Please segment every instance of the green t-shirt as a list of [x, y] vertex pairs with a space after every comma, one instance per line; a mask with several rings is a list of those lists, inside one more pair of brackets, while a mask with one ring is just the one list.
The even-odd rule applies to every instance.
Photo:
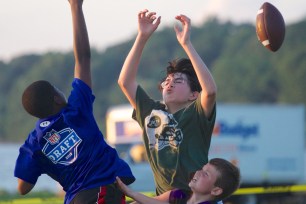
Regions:
[[133, 114], [133, 118], [138, 122], [143, 130], [143, 139], [146, 151], [154, 176], [157, 195], [175, 188], [190, 190], [188, 184], [191, 179], [191, 175], [196, 171], [202, 168], [208, 161], [208, 154], [214, 125], [216, 116], [216, 108], [215, 106], [210, 119], [206, 117], [200, 103], [200, 97], [187, 107], [171, 114], [166, 111], [165, 105], [158, 101], [154, 101], [147, 95], [143, 89], [139, 85], [136, 95], [136, 109]]

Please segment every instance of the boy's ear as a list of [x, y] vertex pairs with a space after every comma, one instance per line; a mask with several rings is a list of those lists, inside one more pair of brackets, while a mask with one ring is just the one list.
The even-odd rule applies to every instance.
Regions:
[[196, 100], [199, 94], [199, 92], [195, 91], [191, 93], [189, 99], [191, 101], [192, 101]]
[[215, 187], [211, 190], [211, 194], [214, 196], [218, 196], [222, 194], [223, 193], [223, 189], [219, 187]]
[[54, 98], [53, 96], [55, 104], [59, 105], [63, 105], [64, 103], [63, 99], [59, 96], [58, 95], [54, 95]]

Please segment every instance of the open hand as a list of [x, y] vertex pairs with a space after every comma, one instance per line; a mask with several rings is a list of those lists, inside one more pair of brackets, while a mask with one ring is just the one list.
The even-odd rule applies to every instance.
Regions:
[[191, 21], [187, 16], [183, 15], [179, 15], [174, 18], [181, 22], [181, 24], [182, 28], [181, 28], [177, 25], [175, 25], [174, 29], [176, 33], [177, 39], [181, 45], [183, 45], [190, 41], [190, 37]]
[[150, 12], [146, 9], [144, 10], [139, 12], [138, 15], [138, 32], [143, 35], [148, 36], [150, 36], [158, 27], [160, 23], [161, 17], [156, 17], [156, 12]]

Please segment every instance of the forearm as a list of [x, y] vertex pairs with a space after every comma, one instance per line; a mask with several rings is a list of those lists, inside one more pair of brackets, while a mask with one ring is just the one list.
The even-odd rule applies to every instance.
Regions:
[[121, 82], [120, 84], [124, 85], [129, 82], [136, 81], [136, 77], [140, 61], [144, 47], [147, 41], [147, 39], [138, 35], [123, 65], [121, 72], [119, 76], [119, 82]]
[[202, 94], [208, 95], [215, 94], [217, 90], [217, 87], [213, 77], [210, 72], [208, 68], [193, 46], [191, 42], [189, 40], [189, 42], [183, 45], [182, 46], [190, 60], [194, 68], [202, 88]]
[[211, 115], [215, 104], [216, 103], [217, 87], [215, 82], [209, 70], [203, 61], [190, 42], [187, 43], [183, 45], [182, 45], [192, 64], [194, 68], [199, 81], [200, 85], [202, 89], [200, 97], [201, 103], [201, 105], [204, 111], [207, 118], [210, 118]]
[[71, 10], [72, 15], [73, 33], [73, 48], [75, 60], [75, 77], [81, 79], [91, 87], [90, 60], [91, 56], [89, 40], [86, 24], [82, 8], [82, 3], [79, 2], [79, 0], [70, 0]]
[[134, 108], [136, 106], [135, 103], [136, 91], [138, 84], [136, 80], [138, 69], [143, 50], [148, 39], [148, 38], [143, 37], [140, 35], [138, 35], [124, 63], [118, 79], [118, 83], [120, 87]]

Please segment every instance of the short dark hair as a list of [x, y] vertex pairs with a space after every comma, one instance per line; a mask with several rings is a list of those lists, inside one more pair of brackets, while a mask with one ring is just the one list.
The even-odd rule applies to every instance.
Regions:
[[[182, 73], [186, 75], [188, 80], [189, 86], [190, 84], [191, 91], [195, 91], [200, 92], [202, 89], [196, 74], [193, 66], [190, 60], [186, 58], [178, 58], [180, 59], [176, 59], [170, 62], [166, 69], [166, 75], [168, 75], [162, 79], [161, 83], [165, 80], [167, 76], [172, 74], [177, 73]], [[160, 88], [161, 90], [161, 85]]]
[[216, 200], [222, 200], [230, 196], [231, 195], [239, 188], [240, 184], [240, 171], [235, 165], [228, 161], [224, 159], [218, 158], [214, 158], [209, 161], [209, 164], [213, 165], [220, 174], [221, 175], [217, 177], [216, 183], [215, 181], [215, 186], [218, 187], [222, 188], [223, 190], [222, 194], [216, 196]]
[[49, 116], [53, 114], [54, 102], [55, 89], [53, 85], [47, 81], [41, 80], [34, 82], [27, 87], [24, 91], [22, 97], [22, 104], [24, 108], [29, 114], [38, 118], [44, 118]]

